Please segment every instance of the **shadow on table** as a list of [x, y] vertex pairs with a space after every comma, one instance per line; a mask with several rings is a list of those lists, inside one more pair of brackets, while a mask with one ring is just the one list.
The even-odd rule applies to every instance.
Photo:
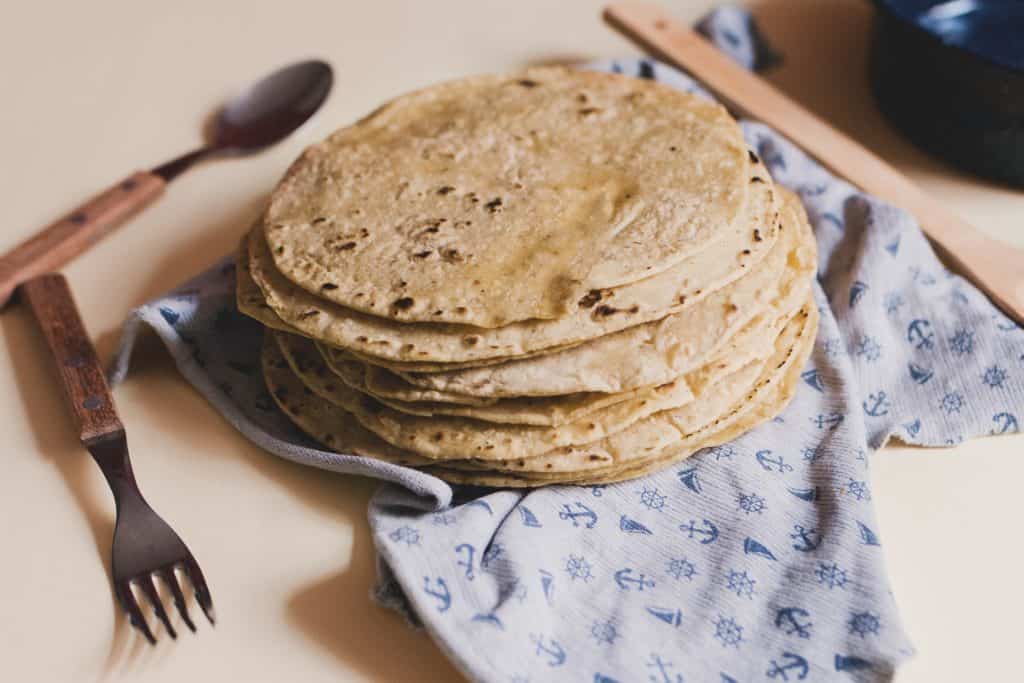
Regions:
[[[12, 364], [17, 390], [35, 440], [35, 452], [59, 471], [70, 495], [84, 515], [96, 548], [96, 560], [103, 565], [105, 574], [109, 577], [111, 570], [111, 549], [115, 519], [113, 502], [97, 467], [79, 441], [73, 427], [73, 421], [66, 407], [56, 366], [38, 328], [27, 309], [15, 302], [15, 310], [0, 318], [0, 322], [8, 347], [13, 353]], [[107, 582], [113, 623], [110, 658], [121, 658], [126, 644], [127, 621], [118, 606], [111, 585]]]
[[[294, 595], [288, 603], [288, 616], [293, 623], [322, 647], [350, 667], [366, 675], [388, 681], [417, 682], [463, 681], [463, 677], [442, 657], [434, 643], [421, 631], [412, 630], [398, 614], [371, 602], [370, 593], [375, 582], [374, 549], [366, 523], [359, 521], [354, 526], [352, 557], [349, 567], [314, 584]], [[365, 517], [365, 508], [358, 513]]]

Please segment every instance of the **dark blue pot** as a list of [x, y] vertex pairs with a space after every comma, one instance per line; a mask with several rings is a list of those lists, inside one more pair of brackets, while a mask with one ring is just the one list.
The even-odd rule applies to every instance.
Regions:
[[876, 97], [884, 114], [919, 147], [975, 174], [1018, 186], [1024, 186], [1024, 0], [873, 0], [877, 8], [870, 59], [871, 79]]

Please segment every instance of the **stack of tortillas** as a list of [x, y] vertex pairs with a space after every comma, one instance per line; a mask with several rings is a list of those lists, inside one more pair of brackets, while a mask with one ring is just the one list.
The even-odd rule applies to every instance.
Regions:
[[738, 126], [721, 106], [653, 82], [616, 75], [544, 67], [510, 76], [483, 76], [440, 85], [399, 98], [307, 150], [279, 183], [263, 216], [243, 241], [239, 256], [238, 307], [266, 325], [263, 369], [270, 394], [295, 424], [319, 443], [335, 451], [421, 468], [452, 482], [504, 486], [610, 482], [636, 477], [733, 438], [779, 413], [791, 398], [817, 329], [810, 284], [817, 265], [813, 237], [799, 200], [775, 185], [756, 155], [747, 149]]

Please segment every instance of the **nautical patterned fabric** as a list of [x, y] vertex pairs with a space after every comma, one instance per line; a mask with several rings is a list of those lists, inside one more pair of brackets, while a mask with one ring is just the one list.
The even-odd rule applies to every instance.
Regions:
[[[378, 598], [423, 626], [466, 675], [473, 680], [513, 683], [556, 681], [677, 683], [699, 681], [889, 680], [899, 662], [912, 653], [887, 581], [868, 477], [869, 456], [892, 435], [912, 444], [943, 445], [978, 436], [1016, 432], [1024, 415], [1024, 331], [998, 312], [973, 286], [942, 268], [911, 216], [852, 191], [763, 125], [744, 123], [746, 137], [779, 182], [800, 193], [815, 226], [820, 252], [820, 284], [815, 292], [822, 315], [817, 345], [794, 401], [779, 418], [735, 440], [647, 478], [603, 487], [554, 487], [527, 492], [453, 488], [417, 471], [321, 451], [275, 411], [258, 372], [260, 328], [233, 308], [233, 269], [229, 259], [166, 297], [138, 309], [127, 323], [113, 378], [123, 378], [140, 325], [152, 327], [165, 341], [183, 374], [246, 436], [277, 455], [325, 469], [376, 477], [391, 482], [376, 494], [369, 513], [381, 569]], [[756, 55], [745, 15], [727, 11], [704, 25], [709, 34], [730, 45], [730, 54]], [[692, 88], [685, 75], [649, 61], [617, 61], [598, 66]]]

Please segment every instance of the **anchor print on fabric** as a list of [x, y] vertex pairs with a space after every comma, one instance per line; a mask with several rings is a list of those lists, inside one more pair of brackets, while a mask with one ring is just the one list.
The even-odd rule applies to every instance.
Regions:
[[610, 677], [604, 675], [598, 672], [593, 675], [594, 677], [592, 683], [619, 683], [619, 681]]
[[543, 659], [552, 668], [561, 666], [565, 663], [567, 656], [565, 651], [559, 642], [550, 638], [546, 638], [542, 635], [537, 635], [531, 634], [530, 639], [535, 645], [535, 654]]
[[676, 627], [680, 626], [682, 618], [682, 611], [678, 609], [655, 607], [646, 607], [647, 612], [657, 619], [668, 624]]
[[565, 571], [573, 581], [580, 580], [585, 583], [590, 581], [593, 577], [591, 566], [583, 556], [570, 555], [566, 561]]
[[458, 557], [456, 564], [464, 569], [464, 575], [467, 580], [471, 581], [475, 579], [474, 570], [474, 560], [476, 549], [473, 545], [467, 543], [463, 543], [455, 546], [455, 551]]
[[451, 607], [452, 601], [452, 595], [445, 580], [439, 577], [431, 581], [430, 577], [424, 576], [424, 591], [438, 601], [437, 608], [438, 612], [443, 613], [447, 611]]
[[881, 390], [869, 394], [867, 399], [862, 402], [863, 411], [869, 416], [874, 417], [880, 417], [888, 414], [892, 404], [885, 391]]
[[588, 529], [594, 528], [598, 520], [597, 514], [587, 506], [577, 500], [573, 505], [576, 507], [575, 511], [570, 504], [563, 504], [563, 509], [559, 514], [559, 518], [563, 520], [571, 520], [574, 527], [580, 527], [581, 525]]
[[701, 493], [701, 486], [696, 467], [692, 467], [679, 471], [677, 474], [680, 482], [687, 488], [696, 493]]
[[996, 435], [1010, 433], [1015, 433], [1019, 432], [1018, 420], [1015, 415], [1005, 412], [1001, 412], [994, 415], [992, 419], [995, 426], [989, 434]]
[[589, 487], [592, 496], [597, 498], [602, 497], [604, 489], [607, 485], [594, 485]]
[[777, 611], [774, 622], [775, 626], [781, 630], [787, 635], [795, 635], [800, 638], [807, 639], [811, 637], [811, 630], [814, 624], [809, 620], [810, 614], [806, 609], [795, 607], [785, 607]]
[[828, 429], [833, 432], [843, 421], [845, 416], [843, 414], [834, 412], [827, 414], [820, 414], [815, 418], [811, 418], [811, 422], [820, 429]]
[[773, 457], [773, 452], [770, 450], [761, 450], [756, 452], [755, 457], [757, 461], [764, 470], [772, 472], [785, 473], [793, 471], [793, 467], [785, 462], [782, 455]]
[[757, 555], [773, 561], [777, 560], [774, 554], [765, 546], [761, 543], [749, 537], [744, 540], [743, 547], [744, 553], [750, 555]]
[[651, 579], [647, 579], [645, 574], [639, 573], [634, 577], [632, 568], [625, 568], [614, 572], [614, 579], [615, 582], [621, 590], [626, 591], [635, 590], [639, 592], [643, 592], [645, 588], [651, 588], [655, 586], [655, 582]]
[[699, 525], [692, 519], [687, 525], [680, 525], [680, 529], [686, 532], [690, 539], [697, 538], [702, 545], [707, 545], [713, 543], [717, 540], [719, 533], [718, 529], [713, 523], [706, 519], [702, 519]]
[[649, 670], [648, 680], [652, 683], [684, 683], [683, 674], [674, 672], [674, 665], [657, 654], [652, 653], [646, 663]]
[[923, 350], [931, 350], [934, 346], [934, 333], [930, 331], [931, 324], [928, 320], [922, 319], [915, 319], [908, 325], [907, 336], [907, 341], [912, 344], [915, 348]]
[[637, 534], [652, 535], [651, 530], [643, 524], [624, 515], [620, 516], [620, 530], [626, 533]]
[[921, 423], [920, 419], [916, 419], [912, 421], [905, 423], [902, 425], [906, 431], [909, 437], [913, 438], [917, 436], [920, 431], [921, 427]]
[[810, 529], [798, 524], [794, 524], [794, 532], [790, 534], [790, 538], [795, 541], [793, 548], [801, 552], [810, 552], [816, 549], [820, 545], [822, 538], [817, 529], [811, 528]]
[[803, 680], [807, 677], [809, 670], [809, 666], [807, 660], [798, 654], [786, 651], [782, 653], [780, 661], [773, 659], [770, 667], [766, 672], [767, 677], [773, 679], [780, 679], [783, 681], [791, 681]]
[[677, 580], [685, 579], [691, 581], [697, 574], [696, 566], [684, 558], [675, 558], [668, 561], [667, 570], [668, 574]]
[[723, 647], [732, 647], [739, 649], [740, 645], [743, 641], [743, 627], [738, 624], [733, 618], [728, 618], [720, 615], [714, 625], [715, 626], [714, 637], [720, 642]]

